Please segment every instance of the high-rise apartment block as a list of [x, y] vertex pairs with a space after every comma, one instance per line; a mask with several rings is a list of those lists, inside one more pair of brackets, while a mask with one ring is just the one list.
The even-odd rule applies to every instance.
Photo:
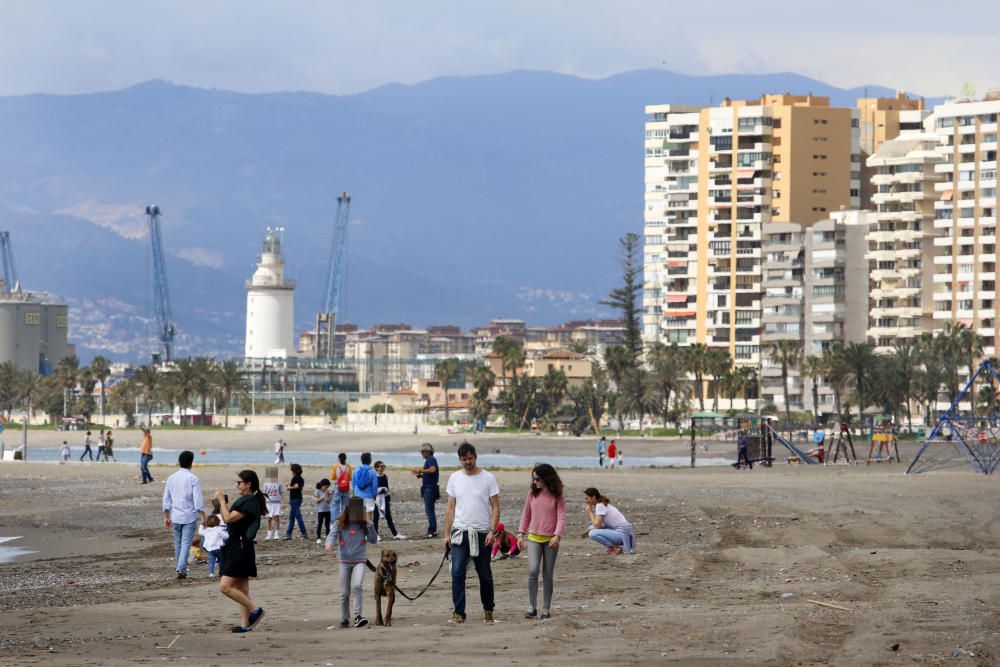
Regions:
[[957, 101], [937, 106], [926, 122], [926, 128], [940, 136], [942, 161], [934, 168], [944, 178], [934, 184], [936, 195], [934, 228], [940, 234], [934, 241], [941, 254], [934, 256], [934, 320], [937, 327], [943, 327], [946, 322], [960, 323], [973, 329], [983, 338], [984, 357], [996, 356], [1000, 325], [996, 287], [997, 174], [998, 118], [1000, 114], [1000, 95], [991, 94], [981, 101]]
[[875, 208], [867, 239], [870, 288], [868, 340], [876, 346], [876, 352], [889, 352], [896, 342], [912, 341], [935, 328], [933, 303], [935, 256], [941, 252], [935, 245], [935, 204], [939, 197], [934, 185], [944, 179], [935, 166], [942, 161], [939, 136], [922, 131], [906, 130], [897, 138], [884, 142], [866, 162], [873, 193], [870, 201]]
[[928, 113], [925, 109], [924, 100], [909, 97], [902, 91], [897, 91], [895, 98], [862, 98], [857, 100], [859, 136], [859, 146], [861, 154], [861, 209], [875, 208], [872, 198], [876, 191], [876, 187], [872, 181], [873, 168], [867, 164], [868, 158], [874, 155], [882, 144], [895, 138], [902, 132], [923, 130], [923, 120]]
[[726, 349], [737, 365], [755, 365], [760, 362], [763, 264], [760, 244], [767, 226], [776, 222], [792, 222], [808, 226], [845, 207], [858, 208], [860, 193], [860, 160], [855, 112], [851, 109], [831, 107], [826, 97], [782, 95], [747, 101], [725, 100], [721, 106], [708, 108], [657, 104], [646, 107], [644, 336], [649, 343], [657, 340], [689, 345], [697, 342]]

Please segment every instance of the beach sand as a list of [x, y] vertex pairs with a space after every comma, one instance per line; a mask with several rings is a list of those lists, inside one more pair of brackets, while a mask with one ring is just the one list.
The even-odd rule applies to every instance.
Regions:
[[[239, 619], [236, 605], [221, 595], [203, 565], [193, 565], [188, 581], [175, 580], [170, 537], [160, 514], [161, 482], [176, 468], [159, 456], [152, 469], [156, 484], [140, 486], [135, 465], [28, 463], [0, 464], [0, 536], [24, 536], [8, 544], [38, 551], [0, 566], [0, 665], [132, 665], [182, 661], [189, 665], [286, 664], [464, 665], [569, 664], [798, 665], [995, 664], [1000, 654], [1000, 519], [997, 515], [997, 479], [955, 470], [906, 477], [900, 464], [819, 467], [783, 465], [741, 473], [726, 467], [683, 469], [570, 470], [563, 473], [568, 499], [568, 527], [557, 563], [553, 620], [527, 621], [526, 560], [494, 562], [497, 597], [495, 625], [482, 624], [474, 570], [469, 573], [468, 623], [452, 626], [448, 567], [424, 597], [413, 603], [397, 597], [393, 628], [327, 629], [340, 621], [336, 560], [314, 543], [311, 511], [305, 513], [312, 540], [258, 542], [259, 578], [252, 583], [253, 598], [267, 610], [259, 627], [243, 637], [228, 631]], [[587, 524], [581, 489], [597, 485], [636, 526], [640, 547], [634, 556], [607, 556], [597, 543], [579, 537]], [[358, 452], [413, 448], [423, 437], [286, 432], [291, 460], [295, 448]], [[400, 584], [409, 592], [421, 589], [435, 571], [443, 553], [441, 540], [414, 539], [383, 544], [400, 552]], [[269, 447], [275, 434], [158, 431], [157, 447]], [[397, 527], [414, 538], [426, 531], [416, 479], [399, 469], [389, 471]], [[594, 440], [508, 436], [476, 439], [481, 449], [497, 442], [510, 453], [588, 455]], [[514, 530], [529, 482], [527, 471], [499, 471], [504, 522]], [[220, 487], [231, 493], [238, 466], [195, 466], [206, 494]], [[687, 443], [626, 439], [626, 452], [661, 455], [686, 452]], [[435, 439], [443, 466], [456, 466], [450, 436]], [[371, 574], [365, 580], [364, 613], [374, 619]], [[307, 489], [330, 469], [306, 467]], [[377, 561], [379, 547], [371, 546], [368, 556]]]

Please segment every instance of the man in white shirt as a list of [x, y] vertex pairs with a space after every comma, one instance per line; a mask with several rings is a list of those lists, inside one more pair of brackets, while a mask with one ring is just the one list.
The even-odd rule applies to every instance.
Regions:
[[496, 536], [496, 529], [500, 516], [499, 486], [495, 477], [477, 465], [477, 454], [475, 448], [467, 442], [462, 442], [457, 451], [462, 468], [450, 476], [447, 485], [448, 502], [445, 517], [445, 546], [451, 548], [451, 570], [454, 611], [451, 622], [462, 623], [466, 620], [465, 584], [468, 561], [472, 560], [480, 582], [480, 595], [484, 610], [484, 622], [493, 623], [494, 591], [489, 548]]
[[283, 463], [285, 461], [284, 454], [285, 444], [283, 439], [279, 439], [274, 446], [275, 458], [275, 464]]
[[193, 452], [185, 450], [179, 456], [178, 463], [181, 468], [167, 479], [163, 496], [163, 507], [165, 527], [172, 530], [176, 564], [177, 579], [187, 579], [187, 566], [189, 552], [198, 523], [204, 519], [204, 502], [199, 479], [190, 471], [194, 457]]

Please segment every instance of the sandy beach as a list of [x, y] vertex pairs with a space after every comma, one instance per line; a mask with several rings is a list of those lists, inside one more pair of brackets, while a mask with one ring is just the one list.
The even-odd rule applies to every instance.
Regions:
[[[151, 468], [157, 483], [141, 486], [136, 466], [107, 464], [7, 463], [0, 465], [0, 537], [22, 536], [4, 545], [36, 551], [0, 565], [0, 665], [128, 665], [183, 661], [188, 665], [275, 664], [328, 665], [350, 660], [382, 665], [499, 664], [868, 665], [923, 664], [996, 664], [1000, 653], [1000, 585], [1000, 519], [996, 518], [997, 480], [958, 470], [906, 477], [900, 464], [819, 467], [782, 465], [741, 473], [727, 467], [684, 469], [567, 470], [563, 474], [568, 496], [568, 530], [557, 563], [553, 620], [527, 621], [526, 562], [522, 559], [494, 563], [497, 595], [496, 624], [482, 625], [474, 572], [469, 577], [469, 623], [452, 626], [448, 568], [417, 603], [397, 598], [393, 627], [340, 630], [336, 560], [311, 541], [258, 542], [258, 576], [252, 594], [268, 613], [258, 628], [244, 637], [228, 632], [238, 619], [237, 606], [222, 596], [202, 565], [193, 565], [188, 581], [174, 579], [171, 542], [160, 512], [161, 483], [177, 466], [160, 456]], [[451, 445], [461, 437], [377, 436], [302, 432], [285, 434], [291, 462], [296, 448], [334, 452], [401, 451], [434, 441], [444, 466], [457, 466]], [[597, 485], [636, 526], [640, 546], [634, 556], [606, 556], [598, 544], [578, 536], [587, 526], [581, 490]], [[400, 583], [408, 592], [422, 587], [436, 570], [443, 548], [439, 540], [415, 539], [384, 544], [400, 552]], [[592, 454], [592, 439], [486, 436], [473, 440], [481, 450], [491, 446], [536, 457]], [[269, 448], [275, 434], [158, 431], [157, 448]], [[402, 469], [390, 469], [394, 516], [401, 532], [417, 538], [426, 529], [416, 479]], [[527, 470], [501, 470], [502, 520], [515, 527], [529, 482]], [[238, 465], [195, 465], [206, 492], [232, 488]], [[633, 454], [686, 453], [684, 440], [625, 439], [622, 445]], [[71, 434], [31, 432], [33, 446], [52, 446]], [[329, 467], [306, 466], [307, 489], [329, 472]], [[370, 575], [365, 583], [364, 613], [374, 617]]]

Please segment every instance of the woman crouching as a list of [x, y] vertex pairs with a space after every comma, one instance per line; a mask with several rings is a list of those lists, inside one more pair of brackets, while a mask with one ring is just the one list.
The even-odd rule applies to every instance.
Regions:
[[591, 487], [584, 491], [587, 512], [591, 523], [591, 527], [588, 532], [588, 536], [603, 546], [607, 548], [607, 554], [612, 555], [620, 554], [624, 552], [631, 554], [635, 548], [636, 542], [632, 524], [628, 522], [620, 511], [610, 503], [609, 499], [601, 494], [598, 489]]

